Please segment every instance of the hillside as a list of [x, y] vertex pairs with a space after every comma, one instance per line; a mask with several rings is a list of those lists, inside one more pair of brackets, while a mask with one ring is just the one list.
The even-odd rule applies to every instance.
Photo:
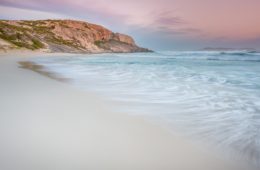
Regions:
[[139, 47], [135, 44], [134, 40], [130, 36], [118, 33], [114, 33], [111, 31], [101, 26], [81, 21], [67, 20], [15, 20], [17, 21], [9, 20], [0, 20], [0, 49], [5, 49], [3, 50], [22, 48], [33, 50], [42, 49], [52, 52], [60, 52], [83, 53], [93, 53], [116, 52], [151, 52], [148, 49]]

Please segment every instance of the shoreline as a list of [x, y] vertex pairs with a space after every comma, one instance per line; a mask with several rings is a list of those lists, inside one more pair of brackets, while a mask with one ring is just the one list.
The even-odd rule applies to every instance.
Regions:
[[56, 73], [51, 72], [48, 70], [43, 66], [33, 62], [29, 61], [19, 61], [18, 63], [20, 68], [27, 69], [33, 71], [42, 75], [58, 81], [64, 82], [68, 82], [70, 80], [65, 78], [60, 75], [54, 74]]
[[[0, 58], [0, 78], [1, 82], [0, 89], [1, 94], [0, 101], [0, 128], [0, 132], [3, 139], [0, 143], [0, 155], [3, 159], [0, 165], [4, 167], [24, 169], [48, 167], [47, 169], [136, 169], [144, 170], [161, 169], [178, 169], [189, 170], [193, 169], [208, 170], [233, 170], [245, 169], [240, 163], [228, 162], [218, 158], [214, 153], [207, 153], [198, 149], [190, 142], [176, 135], [171, 134], [161, 127], [152, 124], [140, 118], [127, 115], [128, 114], [113, 112], [114, 104], [106, 102], [94, 94], [79, 90], [66, 83], [55, 81], [49, 78], [57, 79], [52, 74], [46, 71], [40, 66], [33, 66], [33, 63], [24, 63], [27, 59], [36, 55], [52, 56], [58, 54], [32, 53], [17, 54], [5, 53]], [[23, 62], [23, 68], [19, 68], [19, 62]]]

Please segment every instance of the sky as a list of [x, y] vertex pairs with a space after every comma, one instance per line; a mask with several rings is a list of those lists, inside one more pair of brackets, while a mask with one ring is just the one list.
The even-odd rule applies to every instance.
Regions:
[[0, 0], [0, 19], [72, 19], [81, 20], [102, 25], [113, 31], [127, 34], [132, 36], [136, 41], [138, 45], [156, 50], [192, 50], [201, 49], [205, 47], [249, 48], [253, 48], [260, 49], [260, 0], [19, 0]]

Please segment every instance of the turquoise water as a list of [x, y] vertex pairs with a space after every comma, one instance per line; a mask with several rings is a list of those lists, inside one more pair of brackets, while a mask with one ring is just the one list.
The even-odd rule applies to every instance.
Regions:
[[190, 51], [182, 52], [166, 51], [168, 52], [124, 54], [109, 54], [87, 55], [80, 55], [63, 57], [41, 58], [34, 59], [34, 61], [45, 66], [49, 69], [66, 77], [73, 79], [71, 83], [79, 88], [86, 90], [94, 91], [110, 100], [114, 100], [123, 103], [119, 109], [130, 114], [143, 116], [162, 124], [166, 125], [170, 129], [177, 129], [188, 135], [192, 136], [200, 140], [209, 141], [214, 146], [235, 154], [240, 157], [247, 160], [260, 167], [260, 57], [260, 53], [243, 51], [223, 52]]

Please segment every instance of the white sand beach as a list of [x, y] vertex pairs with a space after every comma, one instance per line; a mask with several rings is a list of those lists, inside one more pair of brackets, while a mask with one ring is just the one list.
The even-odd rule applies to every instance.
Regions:
[[32, 169], [37, 170], [79, 170], [83, 169], [88, 170], [201, 170], [244, 170], [249, 169], [236, 162], [229, 162], [222, 159], [214, 153], [210, 153], [201, 150], [188, 141], [177, 135], [174, 135], [162, 128], [138, 117], [134, 117], [123, 113], [118, 113], [113, 111], [117, 104], [107, 102], [98, 96], [92, 93], [79, 90], [69, 84], [57, 81], [45, 76], [39, 74], [30, 70], [19, 68], [18, 61], [25, 61], [29, 57], [37, 57], [37, 55], [45, 55], [51, 57], [53, 54], [17, 52], [15, 53], [2, 53], [0, 57], [0, 170], [28, 170]]

